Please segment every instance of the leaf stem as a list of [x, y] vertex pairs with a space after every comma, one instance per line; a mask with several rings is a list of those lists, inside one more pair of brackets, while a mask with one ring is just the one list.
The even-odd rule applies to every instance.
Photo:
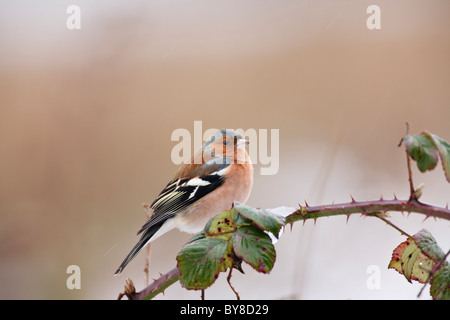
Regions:
[[417, 200], [418, 198], [415, 194], [415, 192], [412, 175], [411, 164], [411, 160], [408, 152], [406, 149], [405, 154], [406, 152], [407, 164], [408, 174], [408, 178], [410, 189], [410, 200], [414, 200], [413, 199]]
[[374, 215], [378, 218], [398, 231], [402, 234], [406, 236], [411, 239], [413, 239], [413, 237], [391, 222], [385, 218], [379, 215]]
[[240, 298], [239, 294], [231, 283], [232, 272], [233, 268], [230, 268], [229, 273], [227, 277], [227, 281], [230, 287], [235, 294], [238, 301], [239, 299], [240, 301]]

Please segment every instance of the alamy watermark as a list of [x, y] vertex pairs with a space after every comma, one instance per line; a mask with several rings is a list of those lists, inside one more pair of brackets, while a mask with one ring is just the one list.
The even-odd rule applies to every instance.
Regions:
[[77, 265], [69, 265], [66, 270], [66, 273], [71, 275], [67, 277], [66, 284], [66, 285], [69, 290], [77, 289], [81, 289], [81, 270], [79, 266]]
[[381, 10], [379, 6], [377, 5], [371, 5], [367, 7], [366, 12], [368, 14], [372, 14], [367, 18], [366, 23], [366, 27], [370, 30], [380, 30], [381, 28]]
[[81, 10], [79, 6], [77, 5], [69, 5], [66, 10], [66, 13], [70, 15], [66, 18], [66, 27], [70, 30], [77, 30], [81, 29]]
[[366, 285], [369, 290], [379, 290], [381, 287], [381, 270], [379, 266], [377, 265], [369, 265], [366, 270], [366, 273], [369, 274], [369, 275], [366, 281]]
[[[248, 148], [248, 153], [253, 164], [260, 164], [260, 175], [275, 175], [279, 169], [279, 129], [257, 129], [252, 128], [248, 129], [234, 129], [241, 134], [243, 138], [249, 141]], [[203, 131], [202, 121], [194, 121], [193, 135], [188, 129], [180, 128], [174, 130], [171, 135], [171, 141], [179, 141], [172, 149], [171, 154], [171, 161], [177, 165], [184, 164], [188, 164], [194, 161], [194, 163], [201, 163], [202, 159], [193, 159], [192, 155], [202, 148], [203, 143], [216, 133], [219, 129], [213, 128], [209, 128]]]

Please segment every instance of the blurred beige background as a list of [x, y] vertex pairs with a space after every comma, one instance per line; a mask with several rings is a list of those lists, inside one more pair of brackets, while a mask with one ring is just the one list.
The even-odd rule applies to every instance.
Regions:
[[[80, 1], [81, 30], [68, 30], [66, 9], [73, 1], [0, 1], [0, 299], [115, 299], [129, 276], [140, 291], [144, 285], [144, 254], [133, 261], [119, 278], [112, 274], [138, 238], [134, 235], [146, 219], [140, 203], [152, 201], [176, 170], [169, 153], [176, 143], [169, 140], [174, 129], [185, 128], [193, 133], [194, 120], [201, 120], [204, 128], [280, 129], [279, 173], [262, 177], [257, 162], [254, 187], [248, 204], [257, 207], [295, 206], [306, 199], [310, 205], [349, 201], [351, 193], [358, 200], [395, 194], [406, 199], [408, 190], [404, 151], [396, 146], [404, 133], [407, 120], [413, 133], [427, 129], [450, 142], [450, 2], [446, 0], [426, 1], [135, 1]], [[232, 281], [243, 299], [415, 299], [422, 285], [410, 283], [387, 266], [393, 249], [405, 238], [379, 220], [354, 216], [346, 223], [345, 217], [326, 218], [289, 228], [276, 245], [278, 257], [273, 271], [265, 276], [244, 265], [245, 275], [235, 273]], [[175, 255], [190, 236], [173, 230], [152, 245], [151, 276], [155, 278], [175, 267]], [[392, 220], [411, 234], [427, 227], [445, 251], [450, 247], [449, 222], [393, 213]], [[415, 183], [426, 183], [422, 201], [443, 206], [450, 200], [450, 185], [445, 181], [440, 164], [435, 171], [421, 175], [414, 167]], [[223, 274], [206, 293], [206, 298], [234, 299]], [[201, 293], [183, 290], [177, 282], [157, 299], [198, 299]], [[373, 3], [381, 7], [381, 30], [368, 30], [366, 8]], [[73, 263], [81, 267], [81, 290], [68, 290], [66, 268]], [[368, 289], [369, 265], [380, 269], [380, 289]], [[427, 288], [421, 298], [429, 299]]]

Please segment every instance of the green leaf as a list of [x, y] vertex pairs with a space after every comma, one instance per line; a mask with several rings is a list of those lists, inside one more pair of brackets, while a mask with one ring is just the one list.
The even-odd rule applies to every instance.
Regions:
[[433, 280], [431, 284], [430, 293], [434, 299], [443, 300], [450, 300], [450, 267], [448, 263], [434, 274]]
[[423, 172], [434, 169], [436, 166], [438, 159], [440, 158], [447, 181], [450, 182], [450, 144], [441, 138], [427, 131], [425, 131], [419, 134], [407, 135], [402, 139], [406, 149], [411, 158], [416, 161], [418, 169]]
[[389, 266], [405, 276], [408, 281], [415, 280], [421, 283], [431, 282], [430, 293], [434, 299], [441, 299], [450, 300], [450, 267], [447, 261], [443, 261], [445, 254], [437, 244], [434, 238], [429, 231], [423, 229], [412, 237], [413, 239], [409, 238], [398, 246], [394, 251]]
[[202, 239], [206, 238], [206, 233], [204, 232], [200, 232], [198, 233], [193, 235], [188, 241], [185, 245], [186, 247], [186, 245], [196, 241]]
[[234, 207], [238, 213], [239, 213], [244, 217], [254, 222], [261, 230], [270, 232], [276, 237], [278, 237], [281, 228], [284, 224], [284, 218], [280, 216], [275, 215], [266, 210], [260, 210], [235, 202]]
[[427, 133], [430, 136], [434, 143], [439, 153], [445, 175], [448, 182], [450, 182], [450, 145], [444, 140], [437, 136], [436, 135]]
[[224, 272], [229, 268], [236, 268], [240, 270], [241, 261], [245, 261], [259, 272], [268, 273], [273, 267], [276, 255], [270, 236], [265, 231], [278, 235], [285, 219], [268, 212], [252, 208], [236, 203], [232, 209], [218, 214], [209, 220], [203, 231], [193, 236], [180, 252], [177, 257], [177, 266], [180, 272], [180, 284], [187, 289], [204, 289], [213, 284], [220, 272]]
[[212, 237], [221, 238], [226, 240], [230, 238], [232, 233], [236, 230], [236, 226], [234, 220], [235, 216], [233, 215], [231, 211], [225, 211], [218, 214], [211, 219], [210, 220], [205, 227], [204, 231], [208, 237]]
[[201, 237], [186, 244], [177, 256], [177, 266], [180, 272], [180, 282], [182, 286], [188, 289], [205, 289], [214, 283], [220, 272], [225, 270], [230, 266], [231, 260], [231, 245], [229, 241], [219, 238], [203, 238]]
[[435, 262], [439, 262], [445, 255], [441, 248], [437, 244], [437, 243], [431, 233], [427, 229], [423, 229], [413, 236], [414, 241], [418, 248], [431, 259]]
[[429, 274], [434, 264], [434, 261], [429, 259], [426, 255], [424, 255], [411, 238], [407, 240], [399, 245], [394, 251], [390, 262], [388, 267], [396, 270], [400, 273], [404, 275], [408, 282], [413, 282], [410, 280], [415, 280], [421, 282], [419, 283], [424, 283], [428, 280]]
[[267, 233], [255, 226], [242, 226], [233, 234], [232, 241], [233, 249], [236, 256], [252, 266], [256, 270], [259, 272], [266, 273], [270, 272], [274, 265], [276, 257], [275, 249], [270, 238]]
[[408, 153], [412, 159], [416, 161], [418, 169], [422, 172], [429, 170], [435, 169], [438, 159], [439, 159], [438, 152], [432, 140], [428, 137], [427, 137], [425, 131], [420, 134], [406, 135], [403, 140], [405, 146]]
[[242, 215], [233, 207], [231, 211], [233, 220], [234, 220], [236, 227], [238, 228], [245, 225], [252, 225], [253, 223], [253, 221], [252, 220], [247, 218]]

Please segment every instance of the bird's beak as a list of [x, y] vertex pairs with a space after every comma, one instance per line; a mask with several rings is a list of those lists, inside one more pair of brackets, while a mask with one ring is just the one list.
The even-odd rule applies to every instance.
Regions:
[[237, 139], [236, 147], [239, 148], [245, 148], [245, 145], [246, 147], [249, 143], [249, 140], [243, 139], [239, 139], [238, 141]]

